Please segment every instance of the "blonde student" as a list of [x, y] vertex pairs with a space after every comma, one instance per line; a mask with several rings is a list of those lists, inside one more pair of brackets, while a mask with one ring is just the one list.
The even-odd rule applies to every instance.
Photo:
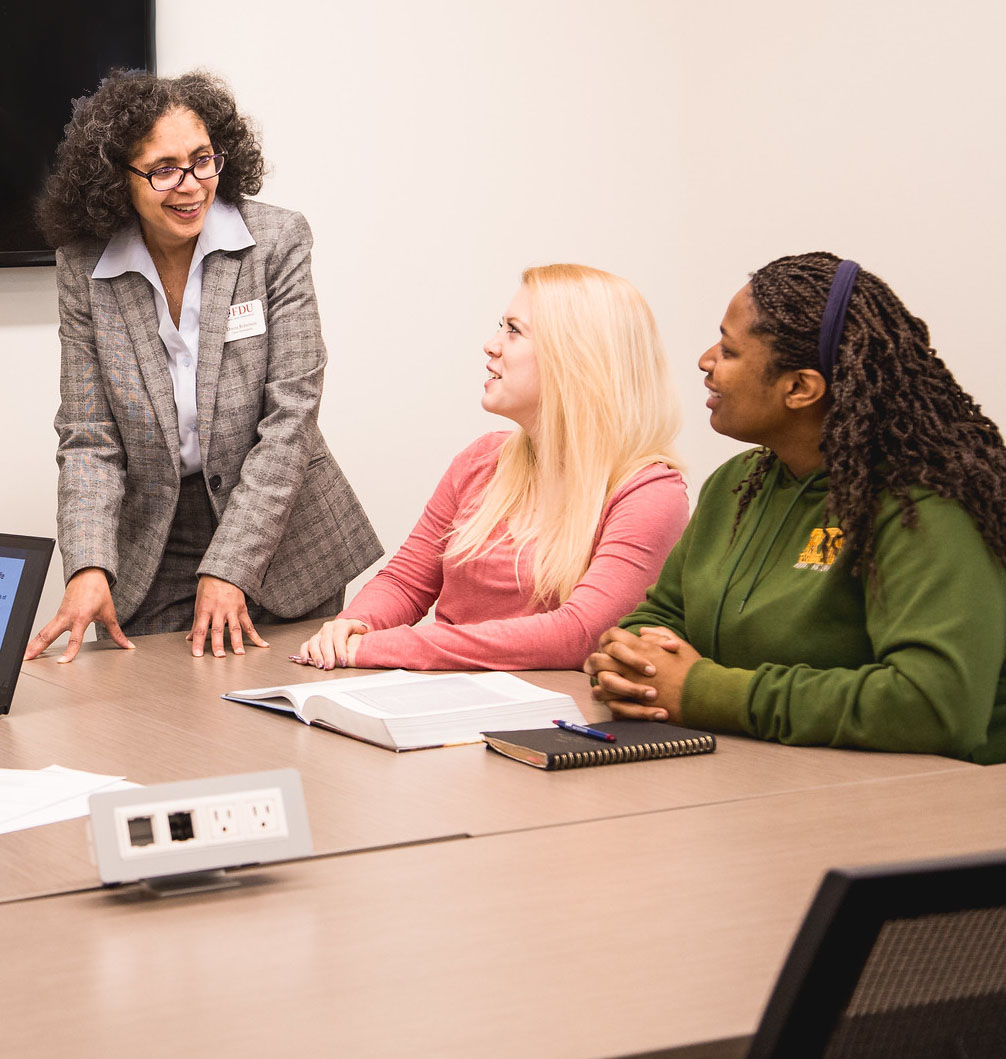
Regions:
[[[686, 491], [672, 447], [679, 424], [676, 399], [653, 315], [637, 289], [621, 277], [579, 265], [559, 264], [528, 269], [495, 334], [483, 345], [488, 361], [481, 406], [516, 423], [516, 430], [482, 435], [453, 460], [404, 546], [343, 611], [300, 647], [300, 660], [314, 666], [403, 667], [413, 669], [523, 669], [580, 667], [602, 631], [629, 609], [654, 580], [689, 518]], [[435, 603], [435, 622], [416, 625]]]

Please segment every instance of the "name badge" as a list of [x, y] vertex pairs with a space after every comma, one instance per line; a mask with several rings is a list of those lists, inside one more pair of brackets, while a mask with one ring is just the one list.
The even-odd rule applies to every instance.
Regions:
[[225, 343], [244, 338], [259, 335], [266, 332], [266, 326], [263, 306], [260, 298], [250, 301], [231, 305], [229, 309], [225, 339]]

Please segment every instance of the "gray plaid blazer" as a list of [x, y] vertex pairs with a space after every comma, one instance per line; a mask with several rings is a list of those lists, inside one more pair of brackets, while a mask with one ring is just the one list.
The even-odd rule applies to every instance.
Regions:
[[[238, 585], [249, 598], [281, 617], [297, 617], [315, 608], [382, 555], [382, 549], [370, 523], [322, 437], [317, 422], [326, 356], [310, 269], [311, 232], [302, 215], [249, 200], [239, 208], [256, 245], [235, 252], [215, 251], [204, 260], [197, 377], [198, 426], [204, 478], [218, 524], [198, 570]], [[147, 594], [159, 566], [175, 510], [180, 482], [177, 416], [165, 349], [159, 337], [153, 290], [143, 277], [132, 272], [106, 281], [90, 278], [105, 245], [93, 238], [64, 246], [56, 253], [62, 347], [61, 403], [55, 422], [59, 440], [58, 532], [66, 579], [85, 566], [107, 570], [119, 622], [128, 621]], [[229, 306], [261, 298], [266, 318], [266, 333], [224, 343]]]

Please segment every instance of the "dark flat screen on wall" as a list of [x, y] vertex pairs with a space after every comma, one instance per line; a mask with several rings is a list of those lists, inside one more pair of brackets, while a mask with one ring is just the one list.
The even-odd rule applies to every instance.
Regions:
[[52, 265], [55, 257], [33, 222], [33, 202], [40, 191], [72, 110], [72, 100], [93, 92], [109, 70], [117, 67], [155, 70], [154, 23], [154, 0], [0, 0], [0, 266]]

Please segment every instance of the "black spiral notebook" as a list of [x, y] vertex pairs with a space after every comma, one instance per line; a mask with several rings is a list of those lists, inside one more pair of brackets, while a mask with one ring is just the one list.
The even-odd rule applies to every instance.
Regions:
[[710, 733], [658, 722], [624, 720], [593, 724], [589, 727], [616, 735], [616, 742], [609, 743], [555, 727], [542, 729], [486, 732], [481, 733], [488, 748], [518, 761], [546, 770], [556, 770], [685, 756], [713, 752], [716, 746], [715, 736]]

